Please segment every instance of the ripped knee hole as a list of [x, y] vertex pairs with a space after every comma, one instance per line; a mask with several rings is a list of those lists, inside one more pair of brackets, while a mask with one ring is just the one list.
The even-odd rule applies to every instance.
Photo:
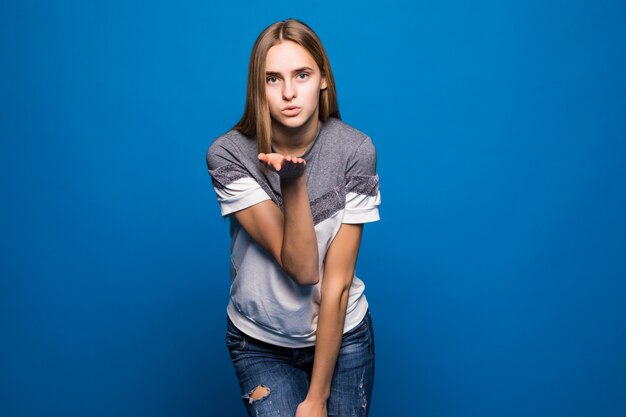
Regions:
[[267, 387], [261, 384], [256, 387], [251, 391], [247, 394], [242, 397], [250, 403], [250, 404], [254, 402], [265, 398], [270, 394], [271, 390]]

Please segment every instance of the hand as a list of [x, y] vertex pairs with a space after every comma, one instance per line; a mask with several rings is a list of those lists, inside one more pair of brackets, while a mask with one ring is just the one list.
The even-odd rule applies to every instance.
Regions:
[[326, 402], [313, 401], [305, 399], [303, 402], [298, 405], [295, 415], [295, 417], [327, 417], [327, 411]]
[[304, 159], [287, 155], [286, 156], [276, 153], [260, 153], [257, 158], [266, 165], [270, 169], [278, 173], [281, 179], [294, 179], [301, 176], [304, 172], [306, 163]]

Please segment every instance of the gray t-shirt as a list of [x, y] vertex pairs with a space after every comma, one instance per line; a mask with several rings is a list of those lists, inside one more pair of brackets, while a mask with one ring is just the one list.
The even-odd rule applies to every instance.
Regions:
[[[309, 150], [302, 156], [307, 162], [305, 169], [308, 193], [318, 245], [320, 282], [313, 286], [301, 286], [288, 276], [267, 252], [250, 237], [233, 216], [231, 216], [231, 283], [230, 300], [227, 310], [228, 316], [240, 330], [257, 339], [280, 346], [301, 347], [314, 345], [319, 309], [321, 282], [323, 278], [323, 263], [328, 249], [342, 223], [358, 224], [379, 220], [378, 207], [380, 203], [379, 181], [376, 171], [376, 153], [371, 138], [336, 118], [331, 118], [322, 124], [318, 134]], [[247, 137], [234, 129], [214, 140], [207, 153], [207, 164], [223, 217], [270, 198], [282, 211], [282, 202], [279, 177], [274, 171], [264, 170], [257, 157], [258, 153], [256, 137]], [[350, 289], [344, 333], [356, 326], [365, 316], [368, 306], [362, 281], [355, 275]]]

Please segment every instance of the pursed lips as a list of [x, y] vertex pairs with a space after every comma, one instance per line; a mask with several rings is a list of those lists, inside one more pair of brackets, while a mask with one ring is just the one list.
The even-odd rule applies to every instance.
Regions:
[[288, 117], [294, 117], [298, 115], [301, 111], [301, 108], [297, 106], [290, 106], [282, 109], [281, 112], [284, 115]]

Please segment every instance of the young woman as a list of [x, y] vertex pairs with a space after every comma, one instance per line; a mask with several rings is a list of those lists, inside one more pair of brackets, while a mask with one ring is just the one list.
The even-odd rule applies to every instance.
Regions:
[[369, 409], [374, 373], [374, 347], [373, 330], [363, 283], [354, 273], [364, 223], [378, 220], [379, 192], [375, 149], [369, 137], [340, 120], [334, 80], [328, 58], [318, 37], [307, 25], [297, 20], [291, 19], [272, 24], [259, 35], [251, 53], [245, 112], [234, 128], [214, 141], [207, 152], [207, 164], [223, 215], [231, 219], [231, 295], [227, 310], [227, 344], [249, 416], [367, 416]]

